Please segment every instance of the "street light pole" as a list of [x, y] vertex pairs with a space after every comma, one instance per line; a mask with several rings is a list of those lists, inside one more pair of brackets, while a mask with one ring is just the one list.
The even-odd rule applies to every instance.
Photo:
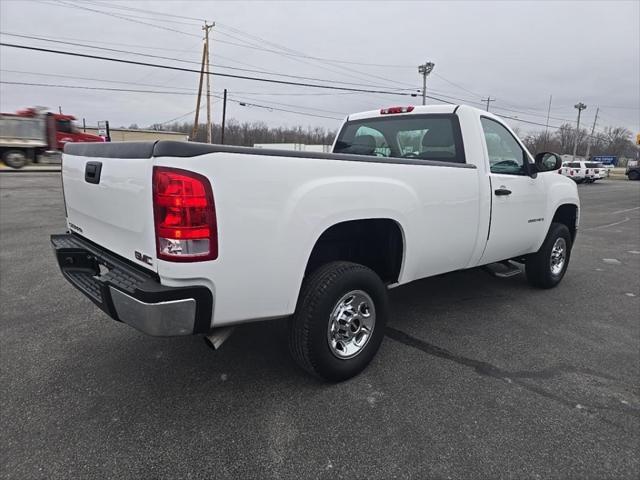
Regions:
[[581, 102], [573, 106], [578, 110], [577, 124], [575, 137], [574, 142], [572, 161], [575, 161], [576, 154], [577, 150], [579, 134], [580, 123], [581, 111], [587, 108], [587, 107], [588, 106]]
[[422, 105], [426, 105], [426, 79], [436, 65], [432, 62], [425, 62], [425, 64], [418, 66], [418, 71], [423, 77], [422, 100]]

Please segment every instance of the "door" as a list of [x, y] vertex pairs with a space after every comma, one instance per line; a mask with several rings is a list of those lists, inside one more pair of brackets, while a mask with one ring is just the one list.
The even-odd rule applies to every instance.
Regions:
[[497, 121], [486, 117], [481, 117], [481, 121], [487, 148], [490, 167], [491, 209], [491, 217], [487, 244], [481, 262], [483, 264], [504, 260], [535, 251], [537, 242], [541, 237], [545, 222], [544, 218], [546, 202], [543, 174], [532, 179], [528, 174], [528, 167], [525, 162], [530, 163], [528, 154], [515, 137], [506, 127]]

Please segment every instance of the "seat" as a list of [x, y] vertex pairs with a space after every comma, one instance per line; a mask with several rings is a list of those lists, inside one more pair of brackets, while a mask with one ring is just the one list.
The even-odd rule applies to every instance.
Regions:
[[349, 149], [348, 153], [363, 155], [375, 155], [375, 149], [377, 148], [377, 144], [375, 139], [372, 135], [368, 135], [357, 135], [354, 139]]
[[425, 158], [449, 161], [458, 161], [455, 157], [455, 144], [451, 125], [447, 122], [437, 122], [425, 133], [422, 139], [422, 150], [418, 157]]

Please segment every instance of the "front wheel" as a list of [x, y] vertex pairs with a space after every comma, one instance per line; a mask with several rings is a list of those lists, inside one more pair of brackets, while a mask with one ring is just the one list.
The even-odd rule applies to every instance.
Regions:
[[548, 233], [540, 249], [534, 254], [528, 256], [525, 263], [525, 270], [527, 279], [531, 285], [541, 288], [553, 288], [561, 281], [568, 267], [572, 245], [571, 235], [566, 225], [558, 223], [552, 223]]
[[331, 262], [319, 268], [304, 281], [294, 315], [290, 321], [289, 334], [289, 345], [292, 356], [298, 365], [311, 374], [328, 381], [342, 381], [357, 375], [367, 366], [375, 355], [382, 341], [388, 314], [388, 303], [386, 287], [376, 273], [365, 266], [349, 262]]
[[640, 172], [636, 171], [630, 171], [628, 174], [628, 179], [631, 180], [639, 180], [640, 178]]
[[6, 165], [10, 167], [15, 169], [19, 169], [25, 166], [28, 162], [27, 157], [23, 151], [19, 150], [8, 150], [3, 154], [2, 159]]

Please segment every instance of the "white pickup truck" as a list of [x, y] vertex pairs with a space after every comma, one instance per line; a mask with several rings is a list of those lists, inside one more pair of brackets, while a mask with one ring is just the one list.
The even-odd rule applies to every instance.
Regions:
[[434, 275], [502, 262], [509, 274], [523, 263], [529, 283], [546, 289], [558, 285], [566, 271], [579, 223], [579, 200], [575, 182], [555, 173], [562, 161], [556, 154], [544, 152], [533, 158], [511, 129], [495, 115], [466, 106], [392, 107], [349, 115], [340, 129], [332, 153], [297, 152], [166, 141], [137, 143], [66, 144], [63, 159], [62, 175], [68, 233], [52, 235], [51, 241], [64, 277], [113, 318], [154, 336], [202, 335], [218, 346], [234, 325], [244, 322], [290, 317], [290, 351], [300, 367], [328, 381], [340, 381], [360, 373], [373, 358], [383, 339], [388, 312], [387, 289]]

